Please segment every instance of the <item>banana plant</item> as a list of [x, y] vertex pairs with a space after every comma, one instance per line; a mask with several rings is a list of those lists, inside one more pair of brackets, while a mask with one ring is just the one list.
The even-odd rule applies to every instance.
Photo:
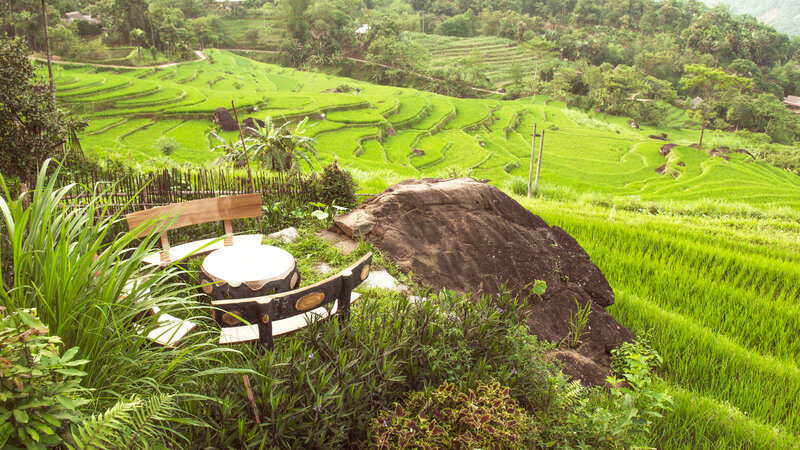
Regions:
[[277, 171], [300, 170], [299, 160], [304, 160], [313, 171], [313, 165], [309, 156], [313, 156], [318, 162], [319, 158], [316, 148], [316, 139], [305, 135], [310, 127], [307, 116], [292, 129], [290, 121], [279, 126], [275, 125], [271, 117], [267, 117], [263, 126], [256, 122], [254, 127], [248, 127], [249, 137], [245, 140], [252, 160], [258, 161], [262, 167]]

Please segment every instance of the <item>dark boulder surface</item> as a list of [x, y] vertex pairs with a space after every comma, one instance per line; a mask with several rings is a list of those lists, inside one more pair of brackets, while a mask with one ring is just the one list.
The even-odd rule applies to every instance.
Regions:
[[495, 295], [505, 282], [512, 292], [523, 295], [527, 285], [535, 280], [544, 280], [548, 286], [543, 298], [529, 297], [528, 307], [532, 314], [528, 324], [530, 331], [538, 337], [559, 344], [569, 335], [570, 314], [577, 310], [576, 299], [581, 305], [593, 301], [586, 335], [576, 349], [562, 348], [550, 355], [563, 362], [565, 372], [588, 385], [602, 384], [608, 372], [611, 349], [634, 338], [633, 334], [607, 313], [604, 308], [613, 304], [614, 294], [605, 277], [574, 238], [558, 227], [552, 227], [495, 187], [469, 178], [451, 180], [429, 179], [404, 181], [367, 200], [354, 211], [334, 219], [343, 233], [361, 235], [371, 242], [404, 271], [412, 271], [417, 282], [435, 289], [447, 288], [461, 292]]
[[231, 114], [226, 108], [222, 107], [218, 107], [214, 113], [214, 122], [218, 124], [223, 131], [234, 131], [238, 130], [238, 126], [235, 120]]

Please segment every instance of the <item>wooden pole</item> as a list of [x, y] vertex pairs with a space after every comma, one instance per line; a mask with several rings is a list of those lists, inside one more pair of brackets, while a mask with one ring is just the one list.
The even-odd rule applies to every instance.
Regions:
[[[231, 103], [238, 129], [239, 129], [240, 137], [244, 152], [247, 165], [248, 176], [251, 189], [251, 193], [255, 193], [255, 187], [251, 169], [250, 161], [249, 156], [243, 135], [241, 125], [238, 118], [238, 114], [236, 110], [234, 101], [232, 99]], [[263, 231], [262, 224], [261, 215], [259, 215], [258, 220], [259, 227], [259, 231], [262, 232]]]
[[49, 35], [47, 23], [46, 10], [45, 0], [41, 0], [41, 6], [45, 40], [46, 50], [46, 55], [48, 66], [50, 89], [52, 98], [53, 106], [54, 111], [56, 107], [56, 100], [54, 88], [54, 80], [52, 66], [51, 53], [49, 39]]
[[541, 135], [539, 151], [537, 163], [536, 177], [535, 182], [533, 194], [534, 196], [538, 196], [538, 191], [540, 176], [541, 163], [543, 147], [544, 137], [545, 133], [545, 129], [542, 129]]
[[535, 147], [536, 127], [536, 123], [534, 123], [533, 129], [532, 142], [531, 159], [530, 164], [528, 184], [528, 198], [530, 198], [532, 194], [532, 182], [534, 166]]
[[238, 129], [240, 134], [240, 137], [247, 164], [247, 168], [249, 181], [251, 186], [251, 192], [255, 194], [255, 190], [254, 183], [250, 163], [249, 157], [242, 130], [241, 125], [239, 121], [234, 101], [232, 100], [231, 102]]

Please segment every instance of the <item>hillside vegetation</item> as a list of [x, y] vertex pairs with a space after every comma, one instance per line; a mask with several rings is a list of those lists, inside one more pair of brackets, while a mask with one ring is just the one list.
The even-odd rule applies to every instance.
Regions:
[[776, 30], [791, 35], [800, 35], [800, 4], [793, 0], [765, 0], [761, 1], [751, 0], [710, 0], [705, 3], [712, 5], [721, 4], [730, 5], [735, 12], [739, 14], [745, 14], [753, 16], [762, 21], [775, 27]]
[[[501, 186], [528, 177], [532, 125], [546, 130], [543, 178], [549, 183], [572, 186], [575, 190], [634, 196], [654, 200], [695, 200], [706, 198], [770, 207], [800, 208], [799, 178], [743, 153], [729, 152], [724, 159], [687, 146], [697, 140], [697, 132], [681, 129], [686, 118], [675, 117], [670, 127], [633, 129], [621, 118], [607, 117], [602, 120], [542, 98], [512, 101], [452, 98], [413, 90], [377, 85], [319, 74], [307, 73], [252, 61], [226, 52], [210, 50], [208, 60], [162, 69], [111, 70], [77, 66], [57, 68], [57, 95], [61, 102], [88, 111], [90, 122], [81, 139], [87, 151], [153, 164], [172, 162], [209, 163], [220, 155], [211, 151], [212, 111], [235, 100], [243, 116], [296, 120], [308, 116], [316, 125], [309, 130], [317, 139], [322, 163], [337, 160], [360, 168], [386, 171], [409, 177], [460, 174], [489, 179]], [[735, 149], [746, 144], [729, 134], [717, 133], [710, 138], [712, 145]], [[175, 140], [179, 147], [166, 156], [155, 143], [163, 136]], [[669, 141], [679, 145], [665, 157], [658, 150], [668, 142], [649, 138], [666, 132]], [[235, 141], [237, 132], [222, 133], [225, 137]], [[352, 89], [346, 93], [333, 92], [344, 85]], [[759, 149], [746, 146], [752, 154]]]

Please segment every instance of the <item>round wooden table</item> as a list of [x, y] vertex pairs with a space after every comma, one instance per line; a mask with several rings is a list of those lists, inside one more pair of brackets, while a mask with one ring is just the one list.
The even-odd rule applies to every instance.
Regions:
[[235, 245], [221, 248], [210, 253], [204, 260], [201, 267], [201, 276], [202, 290], [216, 299], [245, 298], [267, 295], [294, 289], [299, 285], [300, 278], [294, 257], [283, 249], [266, 245], [253, 246], [247, 245]]

